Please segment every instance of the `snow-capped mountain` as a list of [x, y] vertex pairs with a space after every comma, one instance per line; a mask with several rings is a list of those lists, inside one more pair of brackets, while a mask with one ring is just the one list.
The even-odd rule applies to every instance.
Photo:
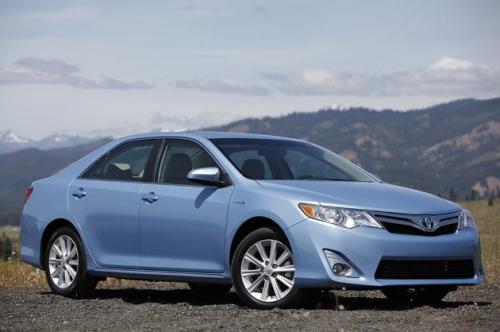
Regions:
[[75, 146], [96, 140], [96, 137], [87, 137], [63, 133], [56, 133], [39, 140], [34, 140], [20, 136], [11, 130], [0, 132], [0, 154], [17, 151], [28, 148], [38, 148], [43, 150]]
[[30, 142], [31, 140], [27, 138], [21, 137], [11, 130], [8, 130], [4, 132], [0, 132], [0, 142], [4, 143], [15, 144], [25, 144]]
[[35, 147], [42, 149], [49, 149], [74, 146], [86, 143], [97, 139], [94, 137], [86, 137], [78, 135], [72, 135], [64, 133], [56, 133], [46, 137], [36, 142]]
[[20, 136], [11, 130], [8, 130], [4, 132], [0, 132], [0, 153], [12, 152], [23, 148], [27, 146], [32, 143], [32, 140]]

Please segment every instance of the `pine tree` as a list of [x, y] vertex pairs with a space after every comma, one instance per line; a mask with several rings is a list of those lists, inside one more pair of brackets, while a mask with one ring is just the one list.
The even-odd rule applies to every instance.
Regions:
[[6, 239], [5, 233], [2, 233], [2, 236], [0, 238], [0, 260], [4, 260], [5, 258], [5, 237]]
[[5, 260], [9, 259], [12, 255], [12, 243], [10, 238], [8, 237], [6, 237], [4, 243], [4, 258]]
[[450, 188], [449, 193], [449, 199], [452, 201], [457, 201], [457, 196], [453, 188]]

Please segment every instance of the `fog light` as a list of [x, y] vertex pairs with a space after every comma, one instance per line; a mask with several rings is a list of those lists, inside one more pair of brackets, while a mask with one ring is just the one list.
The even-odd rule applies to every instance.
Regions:
[[343, 257], [336, 253], [328, 250], [324, 250], [325, 255], [331, 268], [333, 273], [338, 276], [344, 277], [348, 277], [357, 278], [361, 276], [356, 271]]
[[337, 263], [332, 266], [333, 273], [343, 276], [347, 275], [351, 269], [350, 268], [349, 266], [339, 263]]

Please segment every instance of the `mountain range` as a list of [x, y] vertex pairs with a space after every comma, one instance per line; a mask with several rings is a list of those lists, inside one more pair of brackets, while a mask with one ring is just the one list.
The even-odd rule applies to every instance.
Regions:
[[[423, 109], [403, 112], [392, 110], [377, 111], [366, 108], [329, 108], [314, 112], [296, 112], [278, 117], [249, 118], [204, 130], [262, 133], [303, 139], [325, 146], [380, 177], [387, 182], [406, 186], [454, 199], [485, 197], [500, 194], [500, 98], [485, 100], [464, 99]], [[0, 135], [0, 223], [17, 221], [24, 190], [33, 180], [47, 176], [110, 140], [106, 138], [94, 139], [68, 135], [58, 140], [57, 134], [39, 142], [24, 139], [10, 132]]]
[[327, 109], [312, 113], [298, 112], [279, 117], [268, 117], [260, 119], [246, 119], [210, 129], [210, 130], [261, 133], [292, 137], [307, 140], [329, 148], [371, 172], [377, 174], [386, 182], [403, 185], [452, 198], [483, 197], [500, 193], [500, 98], [485, 100], [466, 99], [438, 105], [429, 108], [404, 112], [391, 110], [377, 111], [365, 108]]
[[97, 139], [94, 137], [86, 137], [78, 135], [73, 135], [62, 133], [56, 133], [39, 140], [33, 140], [29, 138], [23, 137], [10, 130], [8, 130], [0, 133], [0, 154], [17, 151], [29, 148], [38, 148], [44, 150], [68, 147], [74, 146], [91, 142]]

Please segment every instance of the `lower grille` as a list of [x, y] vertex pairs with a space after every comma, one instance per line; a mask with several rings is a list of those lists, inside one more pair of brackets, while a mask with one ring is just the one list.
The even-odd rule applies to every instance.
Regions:
[[472, 260], [382, 260], [377, 269], [375, 277], [378, 279], [462, 279], [474, 277], [474, 269]]

